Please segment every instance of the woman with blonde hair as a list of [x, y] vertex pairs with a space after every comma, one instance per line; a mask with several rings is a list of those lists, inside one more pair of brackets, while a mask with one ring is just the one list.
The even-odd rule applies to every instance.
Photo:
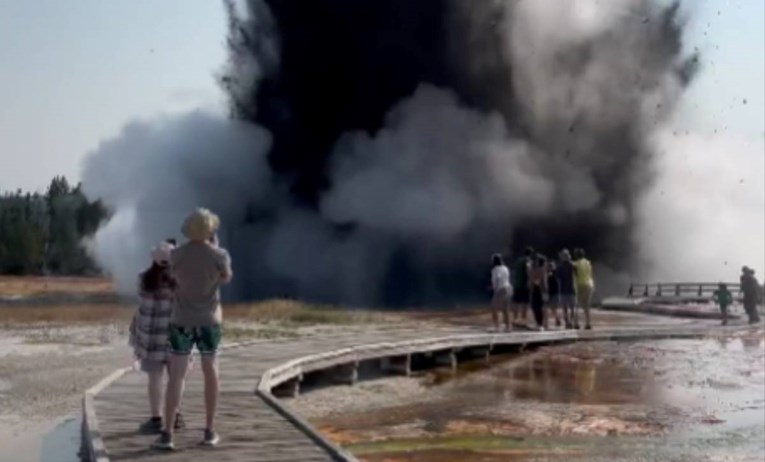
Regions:
[[207, 209], [198, 208], [187, 217], [181, 231], [188, 241], [173, 251], [171, 257], [171, 266], [177, 283], [176, 298], [169, 331], [170, 367], [166, 398], [164, 431], [152, 446], [158, 449], [173, 450], [174, 446], [173, 434], [176, 411], [182, 397], [183, 385], [189, 362], [188, 358], [195, 345], [200, 354], [204, 379], [204, 391], [206, 422], [202, 445], [215, 446], [220, 439], [214, 428], [214, 424], [219, 388], [219, 381], [217, 355], [221, 337], [222, 310], [220, 300], [220, 285], [230, 282], [232, 277], [231, 262], [228, 252], [218, 246], [216, 233], [220, 225], [218, 217]]

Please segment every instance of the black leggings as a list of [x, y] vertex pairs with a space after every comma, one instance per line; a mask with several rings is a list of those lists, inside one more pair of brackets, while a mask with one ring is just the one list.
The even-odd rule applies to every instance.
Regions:
[[531, 308], [534, 315], [535, 321], [539, 327], [543, 326], [544, 320], [544, 302], [542, 289], [539, 285], [535, 285], [532, 290], [531, 297]]

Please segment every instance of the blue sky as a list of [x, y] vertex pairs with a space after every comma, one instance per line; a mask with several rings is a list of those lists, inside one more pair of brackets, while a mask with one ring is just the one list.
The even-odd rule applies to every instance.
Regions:
[[[0, 0], [0, 160], [0, 190], [44, 187], [55, 173], [78, 179], [81, 159], [103, 139], [114, 136], [127, 121], [201, 106], [221, 107], [221, 98], [213, 77], [224, 61], [225, 17], [219, 0]], [[693, 14], [688, 36], [689, 48], [699, 47], [705, 63], [701, 77], [687, 95], [683, 120], [697, 130], [709, 131], [725, 127], [759, 146], [765, 138], [765, 3], [761, 0], [689, 0], [685, 5]]]
[[73, 178], [78, 177], [80, 160], [102, 140], [114, 135], [131, 119], [215, 104], [220, 99], [214, 76], [225, 59], [225, 17], [220, 1], [212, 0], [0, 0], [0, 154], [2, 161], [0, 172], [0, 190], [44, 187], [54, 174], [61, 173]]

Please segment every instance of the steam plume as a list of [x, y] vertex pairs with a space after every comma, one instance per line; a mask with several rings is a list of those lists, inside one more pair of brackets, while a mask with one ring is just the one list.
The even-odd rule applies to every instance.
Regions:
[[632, 272], [637, 258], [638, 200], [650, 186], [655, 158], [650, 135], [665, 122], [696, 69], [697, 58], [682, 56], [679, 6], [644, 0], [558, 2], [554, 0], [313, 0], [249, 0], [243, 13], [230, 2], [230, 60], [221, 80], [229, 99], [233, 121], [202, 114], [132, 126], [94, 152], [85, 169], [84, 182], [89, 194], [103, 198], [118, 214], [97, 237], [96, 250], [103, 264], [126, 282], [145, 261], [145, 248], [176, 231], [181, 215], [197, 204], [219, 210], [224, 223], [222, 239], [234, 256], [238, 283], [230, 295], [243, 299], [284, 295], [351, 304], [416, 304], [460, 301], [483, 296], [487, 258], [495, 250], [510, 252], [529, 244], [551, 253], [565, 246], [584, 246], [596, 262], [617, 272]]

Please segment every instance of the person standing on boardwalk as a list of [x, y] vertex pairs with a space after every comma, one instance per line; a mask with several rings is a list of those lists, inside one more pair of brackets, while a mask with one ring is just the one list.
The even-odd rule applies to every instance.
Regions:
[[[159, 433], [162, 429], [161, 405], [163, 392], [163, 374], [168, 365], [168, 353], [167, 349], [169, 326], [173, 308], [177, 284], [171, 273], [170, 266], [171, 253], [174, 246], [165, 241], [151, 251], [152, 265], [139, 275], [139, 305], [131, 324], [129, 344], [133, 347], [134, 356], [140, 362], [140, 369], [148, 375], [148, 395], [151, 415], [149, 419], [140, 425], [140, 431], [144, 433]], [[174, 425], [176, 429], [184, 427], [181, 415], [177, 413]]]
[[510, 271], [504, 263], [501, 254], [495, 254], [492, 258], [492, 268], [491, 275], [493, 295], [492, 304], [492, 319], [495, 331], [499, 332], [499, 312], [501, 311], [504, 324], [506, 331], [510, 331], [509, 305], [510, 296], [512, 288], [510, 284]]
[[555, 327], [561, 327], [561, 321], [558, 313], [558, 309], [560, 302], [560, 286], [556, 272], [557, 266], [554, 261], [550, 261], [547, 267], [547, 278], [548, 300], [547, 307], [548, 311], [548, 315], [545, 316], [545, 330], [549, 327], [547, 323], [550, 318], [549, 314], [552, 314], [555, 320]]
[[567, 249], [563, 249], [559, 255], [559, 263], [556, 269], [556, 276], [559, 286], [559, 300], [563, 313], [565, 326], [567, 329], [574, 328], [579, 329], [578, 317], [575, 312], [576, 306], [576, 295], [575, 272], [570, 253]]
[[524, 251], [523, 255], [514, 262], [512, 270], [513, 280], [513, 293], [512, 297], [513, 307], [513, 320], [518, 322], [520, 317], [520, 321], [523, 325], [527, 325], [527, 313], [530, 300], [530, 296], [528, 280], [528, 275], [534, 253], [534, 251], [531, 247], [527, 247]]
[[728, 290], [727, 285], [723, 283], [719, 283], [717, 290], [713, 292], [713, 296], [716, 302], [719, 306], [723, 316], [722, 325], [728, 325], [728, 310], [729, 306], [733, 304], [733, 297], [732, 293]]
[[742, 269], [742, 274], [740, 278], [741, 290], [743, 294], [744, 309], [748, 316], [749, 324], [754, 324], [760, 322], [757, 306], [761, 297], [759, 284], [755, 276], [755, 271], [745, 266]]
[[591, 329], [591, 319], [590, 306], [594, 290], [594, 281], [591, 263], [586, 257], [584, 250], [580, 248], [574, 251], [574, 262], [577, 299], [578, 305], [583, 309], [585, 317], [585, 329]]
[[545, 257], [541, 254], [536, 256], [529, 270], [529, 276], [528, 280], [530, 295], [530, 301], [531, 307], [535, 320], [537, 329], [541, 331], [546, 328], [546, 324], [544, 304], [544, 299], [548, 289], [547, 285], [548, 275], [547, 262]]
[[218, 246], [216, 234], [219, 227], [219, 218], [207, 209], [200, 208], [188, 215], [181, 230], [188, 241], [172, 252], [171, 265], [178, 284], [175, 308], [173, 312], [169, 331], [170, 363], [170, 375], [166, 392], [165, 425], [164, 431], [152, 446], [158, 449], [174, 450], [173, 434], [175, 414], [180, 401], [191, 352], [195, 345], [200, 354], [204, 383], [206, 422], [202, 445], [215, 446], [220, 439], [214, 428], [219, 386], [217, 354], [221, 337], [222, 310], [220, 300], [220, 285], [230, 282], [232, 278], [231, 260], [228, 252]]

